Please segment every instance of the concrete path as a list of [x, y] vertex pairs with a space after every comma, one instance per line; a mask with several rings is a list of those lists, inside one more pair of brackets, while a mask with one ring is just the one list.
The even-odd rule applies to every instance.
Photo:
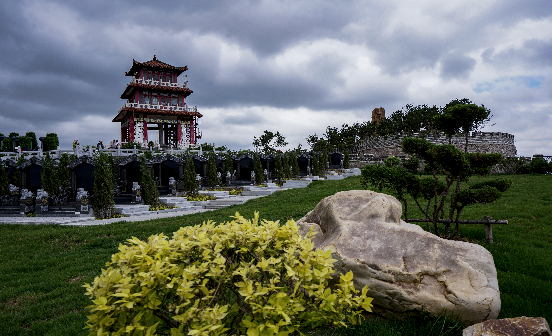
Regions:
[[[125, 217], [97, 220], [93, 216], [73, 217], [0, 217], [0, 223], [5, 224], [43, 225], [46, 224], [56, 224], [66, 226], [80, 227], [96, 225], [101, 225], [124, 221], [125, 222], [131, 222], [144, 221], [154, 219], [171, 217], [187, 215], [201, 212], [212, 211], [220, 207], [212, 208], [207, 206], [197, 209], [191, 209], [181, 208], [143, 212], [144, 211], [129, 212]], [[233, 202], [227, 205], [238, 204], [242, 204], [251, 199], [257, 198], [263, 196], [236, 196], [232, 197]], [[132, 208], [132, 205], [125, 205], [125, 208]], [[143, 205], [135, 205], [139, 210]]]

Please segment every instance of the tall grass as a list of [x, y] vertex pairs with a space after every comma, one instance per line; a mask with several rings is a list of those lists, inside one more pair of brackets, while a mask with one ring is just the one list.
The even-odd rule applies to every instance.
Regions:
[[[258, 210], [262, 218], [284, 221], [301, 218], [323, 198], [343, 190], [362, 189], [359, 176], [343, 180], [313, 182], [308, 188], [283, 191], [236, 206], [205, 213], [133, 223], [121, 222], [103, 226], [84, 227], [0, 225], [0, 335], [86, 335], [87, 331], [83, 329], [87, 313], [86, 306], [90, 304], [82, 286], [96, 277], [121, 243], [133, 236], [144, 239], [153, 234], [163, 232], [169, 235], [182, 226], [199, 224], [209, 219], [219, 222], [226, 221], [237, 211], [249, 218]], [[488, 205], [468, 207], [463, 214], [463, 219], [481, 219], [485, 216], [509, 220], [509, 225], [498, 225], [493, 228], [494, 245], [485, 244], [484, 225], [465, 225], [460, 228], [462, 238], [484, 246], [492, 253], [498, 273], [502, 302], [500, 318], [522, 316], [541, 316], [552, 322], [552, 192], [552, 175], [521, 175], [508, 177], [513, 181], [512, 187], [497, 202]], [[421, 316], [403, 321], [390, 321], [376, 318], [349, 329], [339, 329], [335, 335], [460, 335], [462, 329], [453, 322], [444, 319]], [[476, 183], [480, 179], [474, 178], [470, 183]]]

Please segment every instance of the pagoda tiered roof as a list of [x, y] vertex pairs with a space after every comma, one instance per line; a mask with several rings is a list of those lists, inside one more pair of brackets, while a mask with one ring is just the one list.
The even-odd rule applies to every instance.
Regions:
[[111, 121], [115, 122], [119, 122], [124, 121], [128, 113], [141, 113], [151, 115], [178, 116], [192, 116], [201, 118], [202, 114], [197, 111], [197, 107], [192, 108], [186, 107], [174, 106], [154, 105], [131, 103], [126, 103], [119, 111], [116, 117]]
[[149, 61], [145, 62], [138, 62], [133, 59], [133, 64], [130, 70], [124, 74], [127, 76], [135, 76], [141, 68], [153, 69], [164, 70], [171, 70], [175, 72], [177, 76], [188, 69], [187, 66], [181, 67], [176, 67], [160, 61], [154, 55], [153, 59]]
[[179, 83], [169, 83], [158, 81], [137, 79], [133, 78], [126, 88], [122, 95], [119, 97], [122, 99], [128, 99], [133, 96], [135, 90], [138, 89], [154, 90], [157, 92], [162, 92], [181, 93], [185, 98], [194, 92], [187, 87], [186, 83], [181, 84]]

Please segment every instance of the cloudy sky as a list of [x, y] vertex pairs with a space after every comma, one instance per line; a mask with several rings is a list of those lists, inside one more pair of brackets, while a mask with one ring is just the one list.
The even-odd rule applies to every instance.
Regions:
[[552, 0], [468, 0], [444, 1], [438, 0], [402, 1], [397, 0], [345, 1], [234, 1], [48, 0], [2, 0], [0, 4], [0, 133], [35, 131], [38, 137], [56, 131], [63, 148], [69, 148], [75, 137], [84, 145], [120, 138], [119, 124], [111, 121], [124, 103], [120, 96], [130, 79], [123, 74], [132, 66], [132, 59], [143, 62], [156, 58], [175, 66], [188, 66], [188, 85], [194, 92], [187, 101], [204, 115], [201, 122], [203, 137], [200, 141], [237, 149], [251, 148], [252, 139], [267, 130], [282, 133], [291, 146], [307, 145], [305, 138], [311, 134], [322, 134], [326, 127], [369, 120], [374, 107], [384, 107], [388, 115], [407, 104], [443, 105], [455, 98], [468, 98], [491, 109], [493, 117], [484, 130], [514, 134], [519, 155], [552, 154]]

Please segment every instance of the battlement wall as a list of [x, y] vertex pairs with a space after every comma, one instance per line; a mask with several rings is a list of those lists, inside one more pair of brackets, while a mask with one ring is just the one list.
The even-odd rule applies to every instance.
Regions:
[[[468, 152], [493, 153], [499, 153], [506, 157], [513, 157], [517, 155], [517, 150], [514, 143], [514, 135], [501, 132], [472, 132], [468, 137]], [[369, 137], [357, 145], [352, 152], [359, 158], [366, 157], [376, 158], [394, 156], [402, 156], [407, 155], [402, 151], [401, 144], [402, 140], [409, 135], [402, 134], [394, 136], [392, 135], [386, 137], [380, 136]], [[449, 139], [444, 133], [426, 134], [415, 133], [409, 136], [418, 138], [423, 137], [431, 143], [440, 145], [449, 143]], [[465, 144], [465, 137], [459, 134], [453, 136], [451, 143], [463, 151]]]

